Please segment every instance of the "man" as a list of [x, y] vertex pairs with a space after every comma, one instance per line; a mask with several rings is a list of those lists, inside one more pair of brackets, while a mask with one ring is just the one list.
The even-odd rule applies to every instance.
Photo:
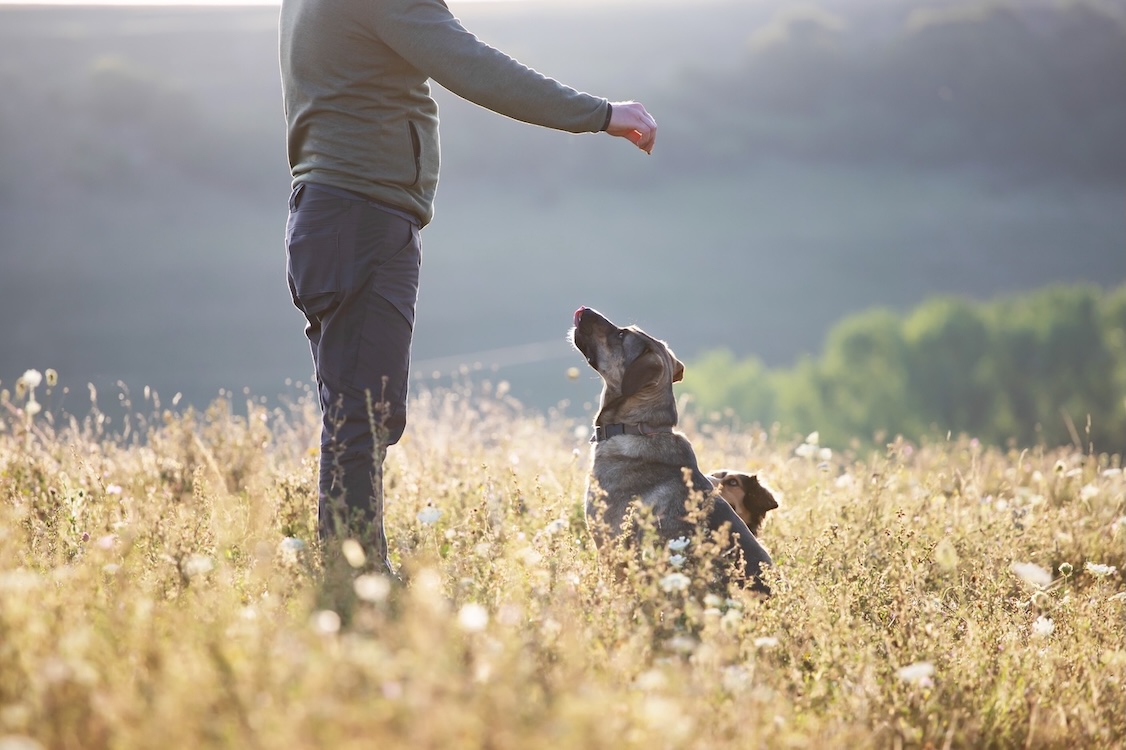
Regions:
[[419, 230], [431, 220], [439, 169], [438, 112], [430, 93], [429, 78], [471, 102], [517, 120], [572, 133], [603, 131], [627, 139], [649, 154], [655, 145], [656, 123], [640, 103], [615, 103], [574, 90], [523, 65], [477, 39], [462, 26], [442, 0], [282, 0], [280, 20], [280, 64], [287, 129], [287, 147], [293, 182], [286, 236], [289, 284], [294, 303], [305, 314], [323, 415], [318, 516], [321, 541], [347, 534], [361, 540], [370, 559], [390, 572], [383, 524], [382, 465], [387, 446], [397, 443], [405, 427], [408, 372], [420, 263]]

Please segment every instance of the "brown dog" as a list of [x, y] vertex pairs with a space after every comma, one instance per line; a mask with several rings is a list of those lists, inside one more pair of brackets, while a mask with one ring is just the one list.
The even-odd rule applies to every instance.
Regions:
[[709, 474], [720, 496], [730, 504], [740, 518], [744, 520], [751, 532], [757, 537], [766, 514], [770, 511], [779, 508], [778, 504], [771, 491], [761, 484], [757, 475], [728, 470], [719, 470]]
[[[681, 380], [685, 368], [664, 343], [634, 326], [620, 328], [596, 311], [583, 307], [575, 313], [571, 341], [603, 379], [599, 411], [595, 419], [586, 507], [588, 522], [594, 525], [603, 502], [605, 506], [601, 520], [615, 539], [623, 534], [627, 516], [635, 500], [652, 509], [661, 539], [693, 538], [696, 526], [687, 516], [690, 490], [705, 495], [706, 525], [713, 532], [727, 526], [733, 546], [723, 554], [726, 560], [742, 560], [731, 575], [745, 585], [767, 594], [769, 590], [759, 577], [763, 566], [772, 564], [771, 558], [727, 502], [720, 501], [710, 480], [702, 473], [689, 440], [674, 429], [679, 419], [672, 384]], [[607, 541], [595, 533], [595, 541], [600, 546]]]

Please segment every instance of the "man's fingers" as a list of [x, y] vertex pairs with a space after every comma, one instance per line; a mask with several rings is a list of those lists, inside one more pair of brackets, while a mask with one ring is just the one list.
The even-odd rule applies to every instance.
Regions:
[[614, 103], [611, 113], [611, 121], [607, 131], [612, 135], [624, 137], [646, 153], [651, 153], [655, 141], [657, 126], [656, 122], [640, 103], [633, 102]]

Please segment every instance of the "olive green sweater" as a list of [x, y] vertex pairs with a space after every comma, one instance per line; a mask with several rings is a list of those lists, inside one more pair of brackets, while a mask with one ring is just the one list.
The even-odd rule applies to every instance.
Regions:
[[568, 132], [595, 132], [602, 129], [608, 116], [607, 100], [574, 90], [523, 65], [476, 38], [461, 25], [442, 0], [282, 0], [280, 20], [280, 63], [287, 131], [288, 156], [294, 183], [314, 182], [354, 191], [414, 213], [424, 225], [431, 220], [439, 170], [438, 110], [430, 92], [429, 78], [475, 104], [515, 119]]

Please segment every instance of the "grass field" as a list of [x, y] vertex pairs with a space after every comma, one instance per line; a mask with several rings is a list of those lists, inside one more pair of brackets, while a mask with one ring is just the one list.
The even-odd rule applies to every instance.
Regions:
[[[1067, 450], [998, 451], [965, 437], [921, 446], [897, 440], [875, 457], [832, 455], [772, 430], [685, 419], [704, 468], [756, 469], [777, 492], [782, 507], [769, 516], [761, 537], [775, 558], [772, 599], [703, 594], [698, 582], [680, 577], [664, 551], [623, 582], [608, 578], [585, 533], [581, 508], [587, 458], [585, 421], [559, 413], [529, 414], [497, 387], [479, 383], [416, 395], [408, 434], [387, 460], [387, 528], [405, 586], [366, 573], [353, 548], [344, 551], [358, 565], [351, 602], [329, 611], [313, 539], [317, 414], [306, 398], [270, 409], [251, 398], [218, 399], [206, 412], [179, 411], [150, 393], [130, 406], [128, 421], [105, 425], [97, 408], [74, 417], [28, 407], [28, 392], [8, 384], [0, 408], [0, 748], [373, 748], [748, 748], [919, 747], [1110, 748], [1126, 746], [1126, 483], [1117, 458]], [[36, 402], [51, 403], [41, 383]]]

